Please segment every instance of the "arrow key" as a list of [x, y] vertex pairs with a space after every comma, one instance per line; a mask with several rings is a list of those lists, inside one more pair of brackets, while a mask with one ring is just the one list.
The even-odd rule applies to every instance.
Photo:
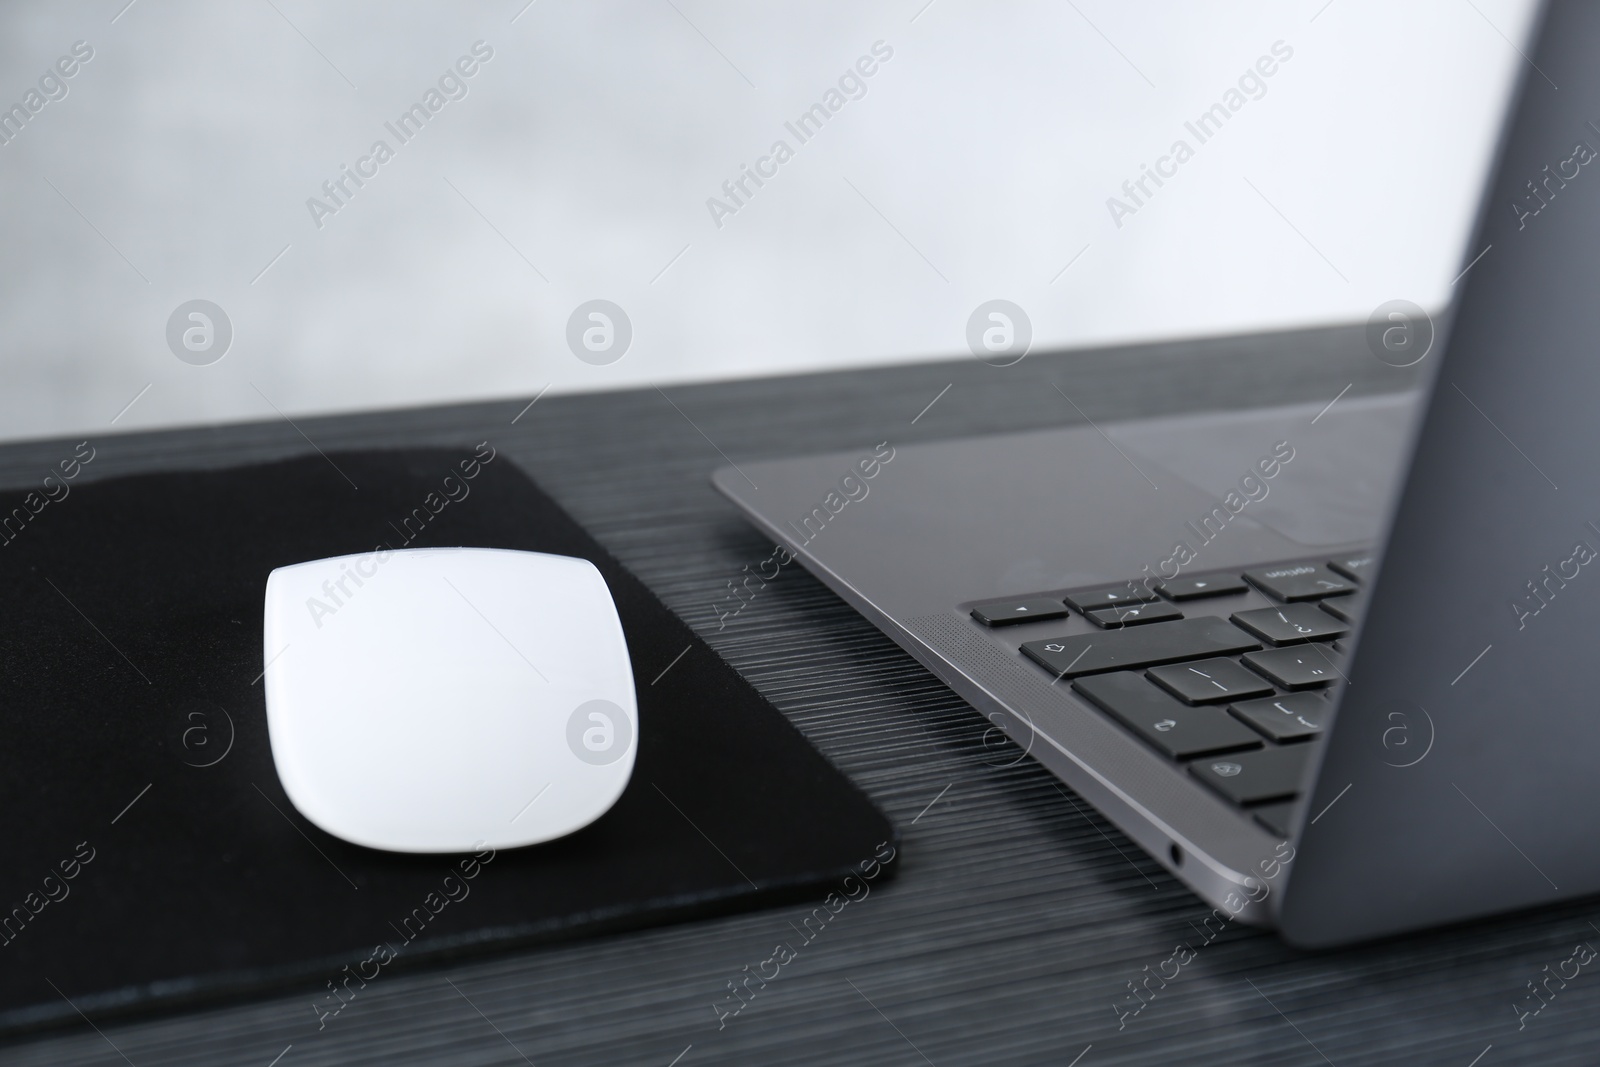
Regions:
[[1160, 582], [1156, 588], [1162, 595], [1173, 601], [1183, 601], [1242, 593], [1248, 588], [1242, 580], [1230, 575], [1211, 574], [1192, 577], [1178, 577]]
[[1170, 605], [1159, 603], [1147, 603], [1097, 609], [1085, 612], [1085, 617], [1102, 628], [1111, 629], [1183, 618], [1182, 612]]
[[1063, 602], [1055, 598], [1039, 597], [1025, 597], [1009, 600], [988, 602], [974, 606], [970, 611], [973, 617], [990, 627], [1040, 620], [1056, 619], [1069, 615]]

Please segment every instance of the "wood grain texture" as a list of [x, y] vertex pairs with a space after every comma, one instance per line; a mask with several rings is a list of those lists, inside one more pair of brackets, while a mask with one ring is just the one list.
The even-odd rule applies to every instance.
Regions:
[[[797, 566], [789, 568], [720, 631], [713, 605], [736, 575], [772, 550], [707, 484], [722, 456], [741, 459], [1081, 422], [1050, 384], [1055, 383], [1093, 420], [1286, 401], [1316, 401], [1405, 387], [1414, 379], [1371, 358], [1356, 327], [1034, 356], [1004, 371], [971, 361], [544, 399], [516, 419], [524, 400], [385, 413], [101, 438], [87, 477], [262, 460], [342, 448], [492, 443], [523, 466], [887, 810], [905, 834], [898, 877], [842, 911], [721, 1030], [712, 1005], [744, 967], [765, 960], [808, 911], [786, 908], [481, 959], [452, 968], [385, 973], [319, 1033], [312, 1003], [320, 988], [180, 1015], [82, 1025], [0, 1049], [0, 1062], [20, 1064], [254, 1065], [369, 1064], [937, 1064], [1172, 1064], [1444, 1064], [1482, 1067], [1600, 1063], [1600, 975], [1580, 974], [1519, 1031], [1513, 1005], [1580, 940], [1599, 939], [1593, 904], [1570, 905], [1339, 953], [1299, 954], [1263, 932], [1233, 928], [1208, 945], [1120, 1031], [1112, 1003], [1195, 932], [1209, 910], [1044, 771], [989, 732], [985, 721]], [[32, 442], [0, 448], [0, 485], [23, 485], [64, 454], [62, 442]], [[48, 510], [23, 535], [48, 535]]]

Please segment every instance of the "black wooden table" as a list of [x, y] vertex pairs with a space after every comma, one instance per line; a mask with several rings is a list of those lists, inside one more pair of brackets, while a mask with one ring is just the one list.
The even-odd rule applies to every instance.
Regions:
[[[797, 566], [789, 568], [720, 629], [716, 602], [772, 549], [707, 484], [721, 453], [740, 459], [1080, 422], [1049, 383], [1057, 381], [1091, 420], [1233, 406], [1309, 401], [1403, 388], [1414, 379], [1371, 358], [1356, 327], [1046, 355], [1000, 370], [969, 360], [785, 378], [527, 400], [204, 429], [97, 438], [91, 476], [240, 463], [334, 449], [489, 441], [529, 471], [892, 815], [904, 834], [898, 878], [850, 907], [723, 1028], [713, 1008], [745, 966], [764, 960], [810, 908], [773, 910], [478, 959], [445, 969], [396, 971], [318, 1032], [311, 988], [238, 1004], [136, 1020], [96, 1020], [0, 1047], [0, 1062], [24, 1064], [539, 1064], [938, 1064], [1441, 1064], [1600, 1064], [1600, 974], [1550, 982], [1544, 1009], [1519, 1021], [1515, 1007], [1585, 939], [1600, 945], [1600, 904], [1572, 905], [1332, 954], [1298, 954], [1263, 932], [1234, 928], [1209, 945], [1120, 1032], [1113, 1004], [1187, 938], [1209, 910], [1054, 779], [988, 730], [984, 720]], [[59, 441], [0, 448], [0, 485], [21, 485], [62, 454]]]

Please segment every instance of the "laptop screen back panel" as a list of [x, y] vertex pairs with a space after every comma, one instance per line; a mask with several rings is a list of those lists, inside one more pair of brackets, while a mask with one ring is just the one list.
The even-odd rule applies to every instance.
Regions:
[[[1468, 257], [1479, 257], [1456, 286], [1458, 306], [1446, 352], [1436, 354], [1433, 383], [1367, 615], [1292, 864], [1278, 920], [1288, 940], [1310, 946], [1344, 943], [1600, 891], [1600, 772], [1600, 421], [1600, 66], [1600, 6], [1562, 0], [1546, 10]], [[1397, 186], [1420, 194], [1418, 158], [1396, 169]]]

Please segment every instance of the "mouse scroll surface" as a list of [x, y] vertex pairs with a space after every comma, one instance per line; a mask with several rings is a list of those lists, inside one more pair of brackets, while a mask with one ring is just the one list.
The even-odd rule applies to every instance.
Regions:
[[597, 568], [585, 559], [518, 551], [465, 548], [390, 550], [313, 561], [275, 569], [267, 579], [263, 654], [270, 743], [280, 781], [297, 810], [321, 829], [351, 843], [389, 851], [435, 853], [524, 846], [562, 837], [595, 821], [615, 803], [628, 783], [637, 750], [638, 714], [626, 642], [611, 594]]

